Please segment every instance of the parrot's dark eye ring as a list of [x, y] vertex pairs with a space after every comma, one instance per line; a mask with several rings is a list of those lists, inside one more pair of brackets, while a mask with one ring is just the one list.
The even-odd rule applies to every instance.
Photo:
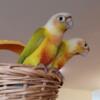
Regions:
[[66, 22], [64, 21], [66, 20], [64, 16], [61, 16], [57, 17], [58, 21], [62, 22]]

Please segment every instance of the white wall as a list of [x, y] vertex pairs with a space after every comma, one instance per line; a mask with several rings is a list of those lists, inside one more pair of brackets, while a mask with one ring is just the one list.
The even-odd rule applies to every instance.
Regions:
[[92, 92], [92, 96], [93, 100], [100, 100], [100, 90], [96, 90]]
[[69, 89], [64, 89], [62, 88], [59, 93], [59, 96], [57, 100], [92, 100], [91, 91], [83, 90]]

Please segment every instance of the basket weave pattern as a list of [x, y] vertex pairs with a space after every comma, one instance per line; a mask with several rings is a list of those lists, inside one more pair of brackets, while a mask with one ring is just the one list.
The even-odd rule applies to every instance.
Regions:
[[56, 72], [55, 70], [51, 69], [47, 70], [49, 71], [47, 72], [46, 73], [42, 67], [35, 69], [34, 69], [30, 66], [23, 65], [17, 64], [0, 64], [0, 100], [56, 100], [59, 89], [61, 86], [62, 81], [62, 77], [60, 73], [61, 72]]

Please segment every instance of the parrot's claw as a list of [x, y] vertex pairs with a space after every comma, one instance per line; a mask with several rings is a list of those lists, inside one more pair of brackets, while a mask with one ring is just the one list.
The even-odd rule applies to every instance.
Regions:
[[56, 75], [61, 83], [60, 85], [63, 85], [63, 77], [59, 70], [55, 68], [50, 68], [50, 73], [56, 74]]
[[42, 64], [40, 64], [40, 66], [39, 64], [37, 68], [34, 69], [39, 70], [43, 70], [47, 73], [48, 72], [48, 68]]

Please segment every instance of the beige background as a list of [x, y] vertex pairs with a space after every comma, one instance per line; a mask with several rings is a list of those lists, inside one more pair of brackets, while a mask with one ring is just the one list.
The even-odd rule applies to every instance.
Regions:
[[59, 95], [57, 100], [92, 100], [92, 96], [91, 91], [84, 90], [72, 89], [63, 89], [63, 87], [60, 91]]
[[[66, 40], [68, 38], [80, 37], [86, 39], [90, 46], [91, 50], [91, 51], [87, 56], [83, 57], [79, 56], [74, 58], [69, 62], [66, 65], [62, 70], [65, 80], [64, 84], [65, 83], [64, 87], [66, 88], [77, 89], [82, 89], [91, 90], [95, 89], [100, 88], [100, 0], [0, 0], [0, 39], [8, 39], [19, 40], [25, 43], [26, 43], [31, 36], [33, 31], [40, 26], [45, 24], [48, 19], [54, 14], [58, 12], [69, 12], [72, 14], [74, 23], [73, 29], [67, 32], [65, 36], [66, 36]], [[4, 51], [0, 53], [0, 62], [12, 62], [12, 63], [17, 61], [18, 57], [16, 54], [9, 52]], [[67, 91], [66, 94], [68, 93]]]

